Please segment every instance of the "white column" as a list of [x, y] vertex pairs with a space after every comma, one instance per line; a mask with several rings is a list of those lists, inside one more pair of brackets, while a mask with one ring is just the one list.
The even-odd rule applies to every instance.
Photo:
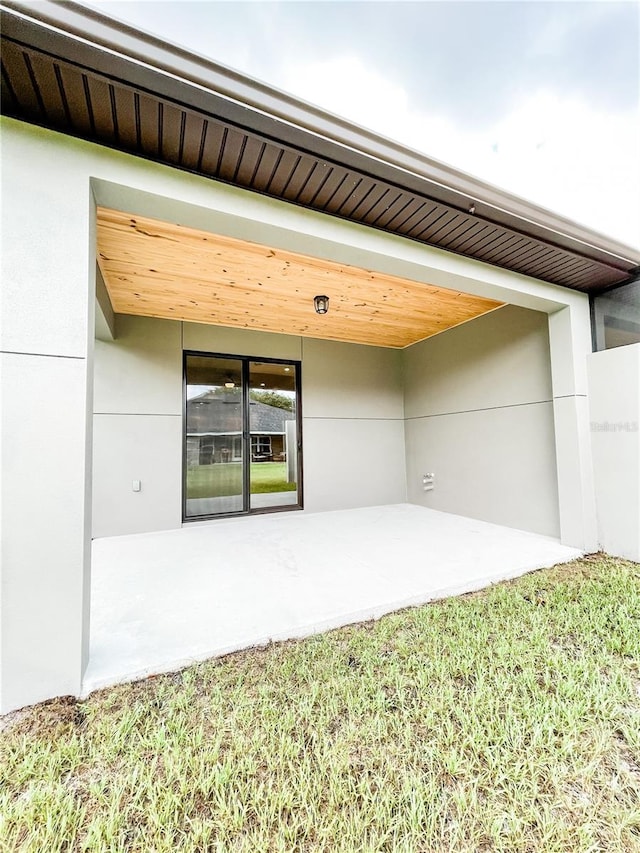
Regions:
[[2, 164], [2, 272], [0, 347], [0, 434], [1, 470], [0, 493], [1, 573], [0, 712], [4, 712], [57, 695], [78, 694], [88, 655], [90, 512], [90, 393], [94, 298], [88, 295], [93, 272], [92, 205], [88, 178], [74, 168], [74, 141], [70, 139], [64, 157], [51, 158], [44, 133], [22, 132], [18, 123], [3, 125]]
[[598, 545], [587, 392], [587, 358], [591, 352], [591, 336], [588, 297], [576, 294], [576, 299], [560, 310], [549, 315], [549, 326], [556, 448], [561, 543], [590, 552], [597, 550]]

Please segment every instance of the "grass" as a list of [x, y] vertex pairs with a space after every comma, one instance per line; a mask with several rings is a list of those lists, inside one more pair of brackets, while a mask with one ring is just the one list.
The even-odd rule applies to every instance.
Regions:
[[393, 614], [378, 621], [209, 661], [178, 673], [105, 690], [80, 703], [66, 698], [24, 710], [5, 719], [0, 780], [0, 849], [8, 851], [212, 851], [297, 851], [433, 853], [448, 851], [531, 853], [640, 851], [640, 565], [598, 555], [492, 587], [487, 591]]
[[[187, 498], [206, 498], [242, 494], [242, 462], [232, 463], [221, 463], [190, 468], [187, 475]], [[251, 464], [250, 471], [251, 494], [258, 494], [288, 491], [295, 491], [297, 484], [287, 481], [286, 462], [260, 462]]]

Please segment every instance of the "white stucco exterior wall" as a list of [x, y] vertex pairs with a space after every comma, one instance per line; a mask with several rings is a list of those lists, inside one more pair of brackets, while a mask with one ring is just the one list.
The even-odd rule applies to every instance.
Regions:
[[[181, 521], [182, 455], [182, 368], [181, 351], [182, 331], [181, 322], [119, 316], [116, 321], [117, 339], [113, 341], [95, 340], [93, 475], [93, 537], [178, 528]], [[132, 492], [133, 479], [142, 481], [141, 492]]]
[[574, 301], [549, 315], [549, 330], [556, 444], [558, 490], [560, 513], [560, 532], [563, 543], [575, 545], [589, 552], [596, 551], [598, 546], [596, 514], [587, 393], [587, 361], [592, 349], [589, 309], [587, 299]]
[[[394, 350], [244, 330], [146, 318], [118, 316], [116, 340], [95, 342], [93, 536], [98, 537], [179, 528], [182, 522], [182, 351], [187, 350], [301, 360], [304, 476], [304, 505], [307, 510], [317, 511], [396, 503], [406, 501], [401, 353]], [[132, 480], [142, 481], [142, 491], [132, 492]]]
[[0, 332], [1, 519], [0, 712], [54, 696], [78, 693], [88, 652], [88, 629], [91, 466], [90, 387], [92, 381], [93, 305], [93, 207], [88, 180], [78, 167], [72, 147], [61, 146], [53, 168], [46, 135], [30, 133], [28, 151], [22, 148], [22, 134], [7, 133], [3, 124], [2, 149], [2, 224]]
[[[405, 470], [409, 481], [408, 499], [412, 502], [556, 537], [560, 534], [558, 506], [552, 392], [547, 315], [509, 306], [402, 351], [244, 330], [134, 317], [118, 317], [116, 341], [95, 343], [94, 494], [93, 530], [96, 537], [177, 528], [181, 525], [182, 453], [182, 348], [211, 352], [293, 359], [302, 361], [305, 508], [317, 511], [399, 502], [406, 499]], [[436, 470], [436, 488], [427, 494], [422, 488], [422, 473]], [[133, 493], [130, 483], [142, 480], [142, 491]]]
[[[488, 297], [571, 319], [550, 323], [553, 394], [559, 399], [563, 369], [583, 371], [588, 333], [587, 299], [584, 295], [358, 225], [3, 117], [0, 122], [2, 137], [2, 413], [2, 548], [1, 711], [56, 695], [79, 692], [88, 632], [88, 615], [91, 465], [92, 353], [94, 326], [95, 263], [94, 210], [97, 203], [271, 245]], [[587, 548], [592, 529], [588, 413], [574, 382], [568, 414], [554, 417], [556, 447], [578, 443], [580, 451], [562, 473], [559, 494], [560, 529], [564, 543]], [[303, 439], [321, 448], [344, 432], [347, 421], [364, 420], [336, 410], [327, 420], [312, 414]], [[169, 407], [147, 416], [179, 421], [164, 396], [159, 362], [153, 406]], [[384, 415], [369, 441], [389, 446], [398, 421]], [[53, 442], [44, 454], [33, 443], [48, 436], [42, 413], [51, 411]], [[360, 481], [366, 474], [364, 466], [352, 468], [353, 480]], [[321, 509], [323, 497], [319, 492], [315, 506]], [[102, 411], [104, 418], [121, 414]]]
[[[511, 306], [505, 307], [427, 340], [405, 350], [405, 401], [408, 498], [413, 502], [432, 508], [555, 537], [560, 536], [548, 322], [545, 314]], [[435, 473], [434, 490], [424, 491], [423, 474]]]
[[589, 403], [595, 479], [599, 545], [605, 552], [640, 562], [640, 344], [633, 344], [591, 354], [588, 361]]

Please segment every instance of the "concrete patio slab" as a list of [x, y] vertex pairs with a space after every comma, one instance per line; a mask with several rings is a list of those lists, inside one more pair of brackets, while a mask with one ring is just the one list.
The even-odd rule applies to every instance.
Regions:
[[378, 617], [394, 610], [469, 591], [580, 556], [581, 551], [561, 545], [554, 539], [406, 504], [321, 513], [298, 512], [220, 520], [171, 531], [94, 540], [93, 551], [90, 661], [83, 683], [83, 696], [103, 686], [180, 668], [194, 661], [277, 640], [305, 636], [334, 627]]

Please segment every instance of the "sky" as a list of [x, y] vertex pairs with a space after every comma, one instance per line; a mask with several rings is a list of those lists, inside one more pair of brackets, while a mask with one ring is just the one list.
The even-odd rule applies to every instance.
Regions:
[[430, 2], [313, 0], [212, 2], [208, 0], [91, 0], [87, 5], [285, 91], [629, 245], [640, 248], [640, 2], [573, 2], [453, 0]]

